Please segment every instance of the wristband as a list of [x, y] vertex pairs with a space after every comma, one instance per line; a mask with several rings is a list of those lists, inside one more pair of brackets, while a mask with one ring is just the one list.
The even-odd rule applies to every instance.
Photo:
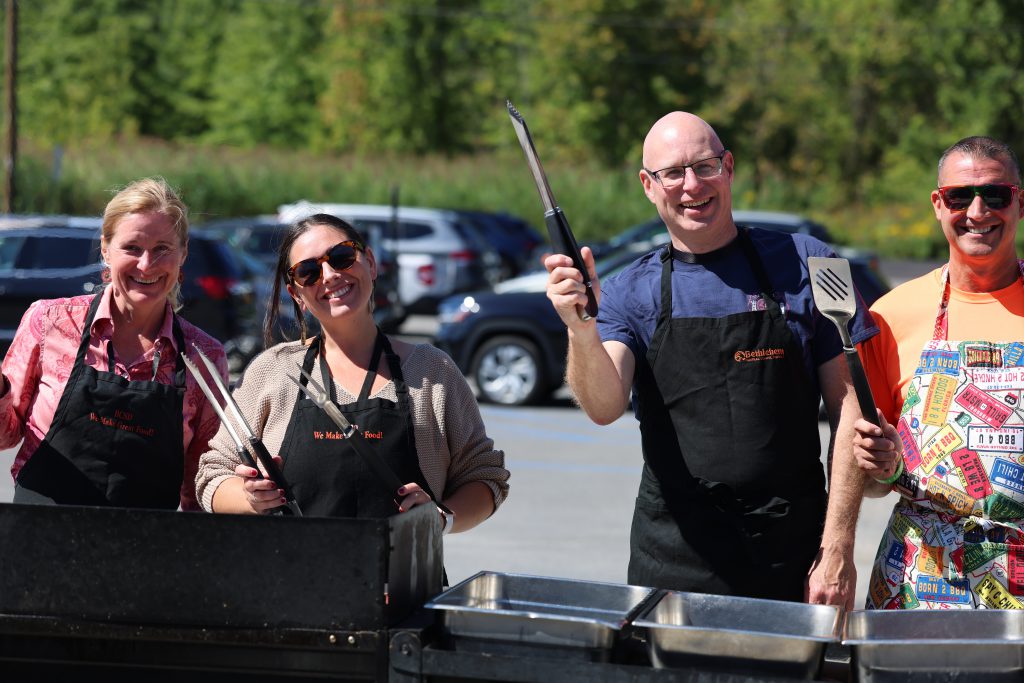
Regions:
[[442, 504], [438, 504], [437, 506], [440, 513], [441, 513], [444, 524], [442, 531], [442, 535], [447, 535], [452, 531], [455, 520], [455, 513], [446, 506]]
[[883, 479], [876, 479], [874, 480], [880, 483], [886, 485], [890, 485], [896, 482], [902, 474], [904, 470], [904, 463], [901, 457], [897, 465], [895, 473], [891, 476], [887, 478]]

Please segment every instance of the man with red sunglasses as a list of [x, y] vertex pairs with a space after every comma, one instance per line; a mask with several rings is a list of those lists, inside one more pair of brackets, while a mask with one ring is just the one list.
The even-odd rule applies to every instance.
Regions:
[[938, 166], [938, 187], [930, 194], [935, 215], [949, 244], [949, 263], [895, 289], [871, 307], [881, 333], [862, 344], [862, 354], [879, 412], [881, 428], [861, 419], [855, 424], [854, 453], [862, 470], [874, 480], [864, 493], [877, 497], [894, 490], [900, 495], [881, 543], [869, 584], [867, 608], [1023, 608], [1024, 604], [1024, 398], [1024, 261], [1018, 261], [1015, 244], [1018, 223], [1024, 215], [1019, 162], [1012, 149], [998, 140], [981, 136], [962, 139], [943, 153]]

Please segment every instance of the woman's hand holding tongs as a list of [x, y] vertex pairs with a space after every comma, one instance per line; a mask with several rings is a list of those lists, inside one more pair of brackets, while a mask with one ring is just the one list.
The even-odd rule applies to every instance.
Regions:
[[432, 497], [421, 488], [419, 484], [415, 482], [411, 482], [406, 484], [399, 488], [397, 493], [401, 497], [399, 501], [399, 512], [406, 512], [416, 506], [430, 503], [434, 503]]
[[[255, 468], [243, 463], [236, 466], [234, 471], [235, 475], [242, 479], [242, 488], [246, 501], [255, 513], [262, 514], [278, 509], [287, 503], [284, 490], [278, 487], [277, 483], [268, 478], [263, 478], [260, 472]], [[281, 466], [283, 461], [280, 456], [273, 456], [274, 460]]]

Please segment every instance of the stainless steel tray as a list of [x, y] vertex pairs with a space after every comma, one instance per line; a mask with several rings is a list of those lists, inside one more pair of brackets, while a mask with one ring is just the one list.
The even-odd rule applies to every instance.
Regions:
[[585, 650], [610, 650], [617, 634], [644, 605], [655, 589], [635, 586], [483, 571], [453, 587], [424, 606], [441, 611], [444, 631], [462, 645], [469, 641], [484, 641]]
[[839, 611], [836, 607], [770, 600], [681, 592], [668, 592], [633, 625], [645, 630], [652, 662], [657, 667], [685, 667], [812, 679], [819, 674], [827, 644], [838, 641]]
[[854, 674], [859, 681], [878, 681], [899, 680], [932, 681], [980, 680], [978, 675], [983, 673], [985, 681], [1024, 679], [1024, 612], [1017, 610], [890, 610], [881, 611], [861, 610], [848, 613], [843, 643], [850, 647]]

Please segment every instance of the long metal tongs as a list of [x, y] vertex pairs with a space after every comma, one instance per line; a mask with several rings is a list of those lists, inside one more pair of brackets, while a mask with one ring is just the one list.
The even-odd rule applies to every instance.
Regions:
[[[224, 385], [214, 364], [194, 343], [193, 348], [207, 369], [223, 401], [241, 427], [251, 448], [273, 482], [284, 491], [286, 505], [295, 516], [302, 516], [301, 510], [280, 468], [262, 442], [255, 434], [228, 390]], [[182, 359], [213, 407], [235, 444], [238, 456], [247, 465], [257, 470], [257, 478], [263, 478], [256, 463], [220, 405], [217, 394], [210, 387], [196, 365], [182, 352]]]
[[297, 363], [299, 371], [309, 384], [304, 384], [297, 378], [289, 374], [288, 376], [308, 398], [321, 408], [341, 431], [344, 437], [352, 446], [377, 478], [391, 494], [396, 507], [399, 507], [398, 495], [398, 489], [402, 487], [403, 483], [388, 464], [368, 452], [360, 439], [355, 438], [359, 433], [357, 427], [351, 424], [338, 408], [330, 399], [327, 392], [301, 365]]

